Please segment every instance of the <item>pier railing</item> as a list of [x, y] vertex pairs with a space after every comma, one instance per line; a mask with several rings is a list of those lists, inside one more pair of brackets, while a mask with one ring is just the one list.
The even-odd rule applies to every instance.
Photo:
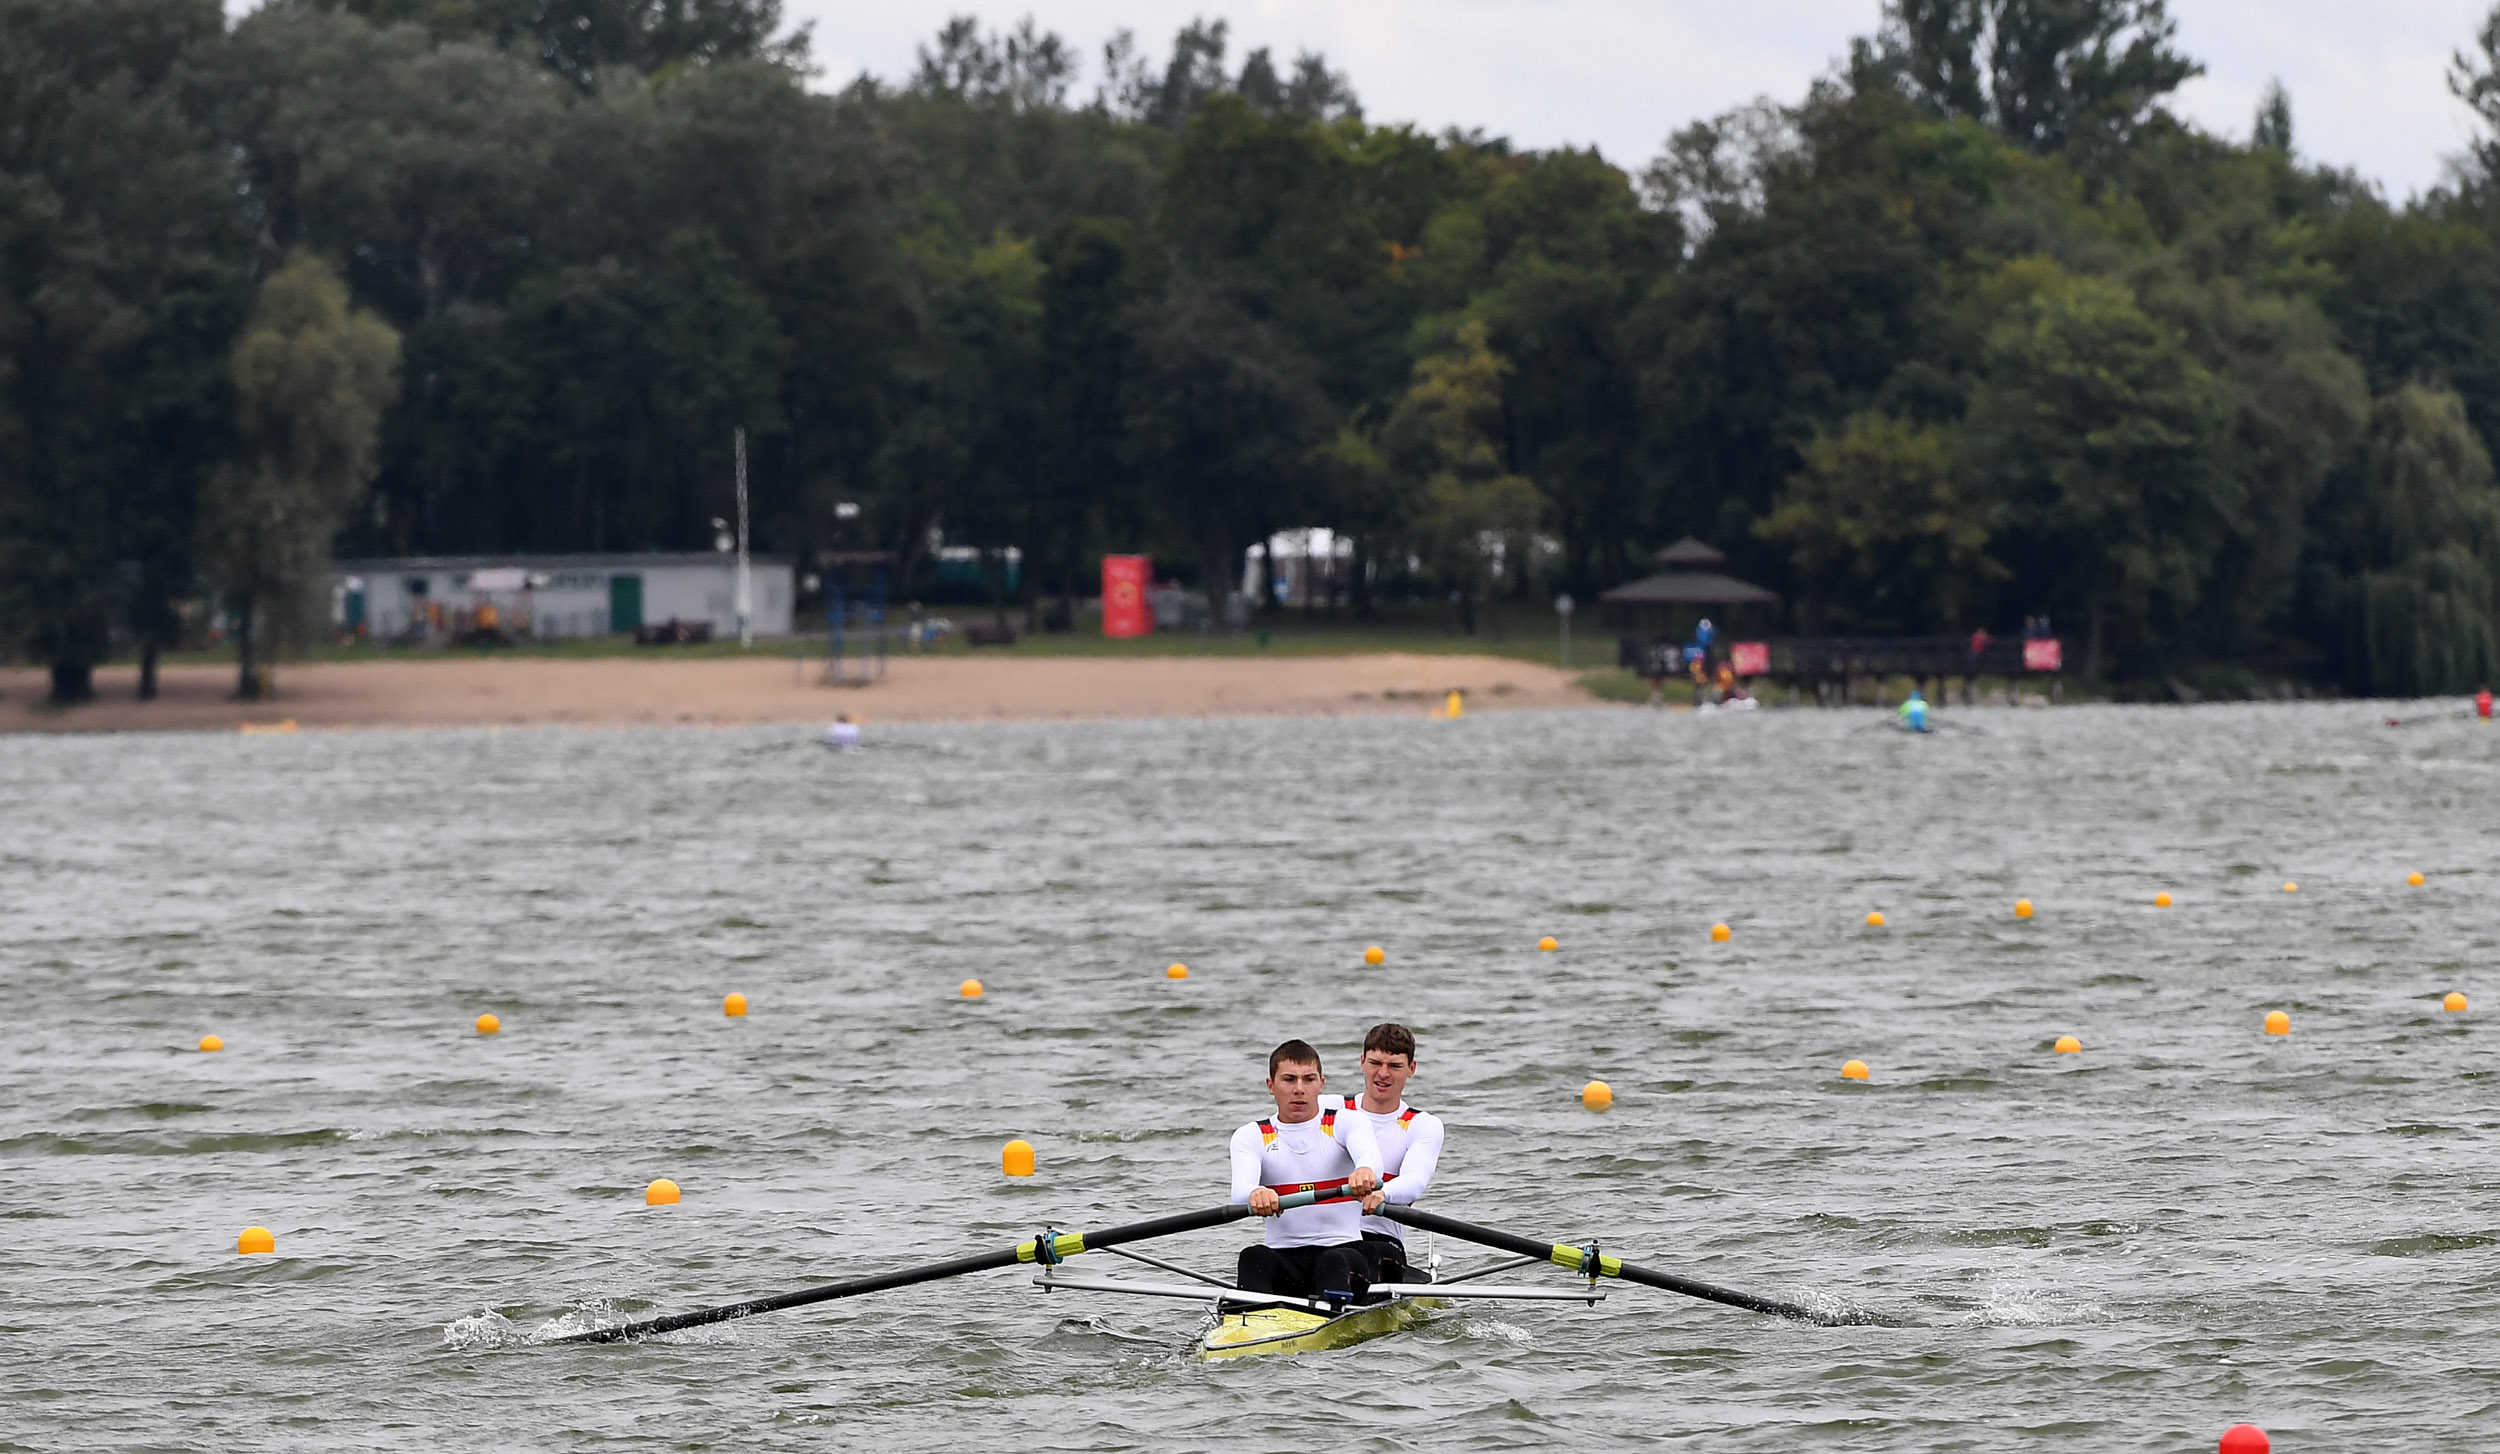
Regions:
[[[2053, 639], [2037, 642], [2016, 638], [1991, 638], [1975, 652], [1968, 636], [1932, 637], [1777, 637], [1762, 643], [1765, 659], [1734, 662], [1741, 675], [1766, 677], [1779, 682], [1845, 681], [1862, 676], [1930, 679], [2019, 676], [2060, 670], [2063, 645]], [[1683, 675], [1682, 643], [1626, 635], [1619, 640], [1619, 665], [1649, 677]], [[1713, 649], [1713, 663], [1728, 658], [1749, 643], [1725, 643]]]

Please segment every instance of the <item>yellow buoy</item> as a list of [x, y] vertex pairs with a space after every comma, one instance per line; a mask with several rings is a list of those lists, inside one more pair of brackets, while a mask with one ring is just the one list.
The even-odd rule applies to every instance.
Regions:
[[2288, 894], [2299, 892], [2299, 885], [2295, 882], [2286, 880], [2282, 886], [2282, 892]]
[[2264, 1031], [2267, 1035], [2286, 1036], [2290, 1033], [2290, 1023], [2288, 1015], [2281, 1010], [2268, 1012], [2264, 1020]]
[[482, 1035], [494, 1035], [500, 1032], [500, 1019], [490, 1012], [479, 1016], [474, 1025], [476, 1032]]
[[2054, 1047], [2056, 1052], [2062, 1054], [2077, 1054], [2081, 1052], [2082, 1046], [2078, 1038], [2070, 1035], [2058, 1037]]
[[959, 996], [965, 999], [973, 999], [982, 997], [985, 992], [982, 982], [977, 979], [969, 978], [961, 982], [959, 989]]
[[1541, 952], [1554, 952], [1558, 950], [1559, 946], [1558, 940], [1551, 935], [1540, 938], [1537, 947]]
[[2409, 874], [2407, 882], [2411, 886], [2422, 886], [2426, 882], [2425, 877], [2419, 870]]
[[1592, 1111], [1604, 1111], [1610, 1107], [1615, 1097], [1608, 1083], [1593, 1079], [1584, 1086], [1581, 1096], [1584, 1107]]
[[198, 1049], [203, 1052], [213, 1052], [222, 1051], [224, 1043], [218, 1035], [210, 1034], [202, 1038], [198, 1045]]
[[1035, 1174], [1036, 1160], [1035, 1147], [1019, 1137], [1006, 1143], [1002, 1151], [1002, 1170], [1008, 1177], [1029, 1177]]
[[1168, 966], [1165, 972], [1167, 979], [1179, 980], [1188, 978], [1190, 973], [1186, 965], [1177, 961]]
[[2167, 891], [2157, 893], [2153, 900], [2154, 906], [2166, 908], [2172, 906], [2172, 897]]
[[245, 1228], [238, 1238], [237, 1249], [240, 1255], [274, 1253], [274, 1235], [267, 1227], [255, 1225]]
[[646, 1204], [655, 1206], [678, 1204], [681, 1200], [681, 1190], [673, 1180], [663, 1178], [652, 1181], [646, 1188]]
[[1885, 926], [1887, 922], [1886, 917], [1881, 911], [1872, 911], [1867, 914], [1865, 922], [1868, 927], [1880, 928]]
[[2467, 997], [2461, 992], [2451, 991], [2444, 997], [2443, 1008], [2449, 1012], [2465, 1012], [2468, 1007]]
[[723, 1002], [723, 1014], [728, 1017], [745, 1017], [748, 1012], [748, 1002], [743, 994], [733, 992], [727, 995]]
[[1377, 966], [1385, 963], [1385, 950], [1380, 946], [1374, 945], [1366, 948], [1363, 955], [1364, 961], [1369, 965]]
[[1710, 931], [1710, 937], [1713, 942], [1728, 942], [1732, 936], [1732, 931], [1726, 923], [1722, 922], [1713, 925]]
[[1842, 1078], [1866, 1082], [1869, 1078], [1869, 1068], [1863, 1060], [1851, 1059], [1844, 1063], [1841, 1072]]
[[1445, 716], [1451, 719], [1463, 718], [1464, 710], [1462, 694], [1457, 690], [1453, 690], [1448, 693], [1445, 704]]
[[2014, 913], [2017, 918], [2026, 919], [2033, 917], [2034, 909], [2032, 902], [2026, 898], [2018, 898], [2014, 907]]

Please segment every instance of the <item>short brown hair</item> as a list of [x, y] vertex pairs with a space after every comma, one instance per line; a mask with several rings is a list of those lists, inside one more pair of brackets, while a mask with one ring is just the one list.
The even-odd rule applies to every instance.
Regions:
[[1415, 1039], [1410, 1029], [1394, 1022], [1384, 1022], [1371, 1028], [1365, 1036], [1362, 1047], [1363, 1052], [1368, 1053], [1376, 1050], [1388, 1055], [1403, 1055], [1413, 1065], [1417, 1060]]
[[1319, 1053], [1309, 1042], [1296, 1038], [1282, 1043], [1273, 1050], [1268, 1059], [1268, 1075], [1272, 1079], [1281, 1063], [1309, 1063], [1316, 1069], [1323, 1069]]

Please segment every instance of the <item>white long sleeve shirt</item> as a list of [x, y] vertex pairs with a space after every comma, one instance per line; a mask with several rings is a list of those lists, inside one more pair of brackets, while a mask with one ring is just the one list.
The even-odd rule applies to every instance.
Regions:
[[[1284, 1123], [1270, 1115], [1236, 1130], [1230, 1141], [1231, 1201], [1245, 1206], [1254, 1190], [1264, 1185], [1283, 1195], [1309, 1188], [1324, 1188], [1344, 1183], [1358, 1166], [1381, 1172], [1381, 1155], [1368, 1117], [1347, 1113], [1323, 1100], [1320, 1113], [1304, 1123]], [[1265, 1220], [1264, 1243], [1275, 1248], [1334, 1245], [1359, 1241], [1362, 1219], [1358, 1200], [1347, 1198], [1293, 1208]]]
[[[1437, 1116], [1414, 1109], [1401, 1100], [1396, 1110], [1385, 1115], [1372, 1113], [1362, 1107], [1358, 1098], [1340, 1099], [1343, 1114], [1369, 1124], [1381, 1157], [1380, 1171], [1385, 1180], [1385, 1200], [1391, 1204], [1412, 1206], [1422, 1198], [1433, 1178], [1444, 1144], [1444, 1124]], [[1403, 1240], [1403, 1226], [1381, 1215], [1367, 1215], [1360, 1218], [1360, 1230]]]

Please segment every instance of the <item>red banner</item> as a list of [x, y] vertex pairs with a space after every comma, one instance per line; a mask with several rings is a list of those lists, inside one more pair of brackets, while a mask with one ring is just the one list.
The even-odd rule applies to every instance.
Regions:
[[1729, 646], [1729, 664], [1734, 673], [1741, 677], [1753, 677], [1767, 674], [1769, 670], [1769, 650], [1766, 642], [1734, 642]]
[[1151, 577], [1151, 558], [1134, 555], [1106, 555], [1102, 564], [1103, 634], [1109, 638], [1131, 638], [1150, 634], [1153, 629], [1151, 611], [1146, 596]]
[[2025, 670], [2036, 672], [2062, 672], [2062, 644], [2059, 639], [2026, 639], [2023, 643], [2023, 663]]

